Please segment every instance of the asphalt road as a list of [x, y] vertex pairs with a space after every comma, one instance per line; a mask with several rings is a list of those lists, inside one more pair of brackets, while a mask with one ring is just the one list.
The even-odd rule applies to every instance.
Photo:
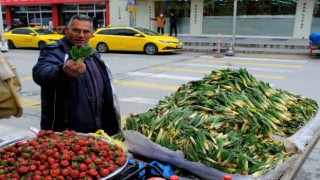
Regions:
[[[212, 54], [192, 52], [179, 52], [177, 53], [151, 56], [139, 53], [114, 53], [102, 54], [103, 58], [111, 68], [113, 76], [120, 102], [121, 114], [123, 119], [131, 113], [139, 113], [144, 112], [153, 107], [156, 103], [177, 90], [177, 88], [188, 81], [200, 79], [206, 74], [217, 68], [224, 68], [228, 67], [235, 68], [244, 67], [259, 80], [270, 83], [274, 88], [286, 90], [320, 101], [320, 60], [316, 59], [309, 59], [305, 56], [286, 55], [240, 54], [230, 57], [214, 58]], [[31, 134], [28, 128], [33, 127], [39, 128], [40, 116], [40, 88], [32, 80], [32, 68], [36, 61], [40, 50], [20, 49], [14, 49], [6, 54], [12, 64], [16, 66], [23, 83], [21, 98], [25, 112], [21, 118], [12, 117], [8, 119], [4, 119], [0, 120], [0, 140], [7, 140]], [[320, 147], [320, 142], [315, 147], [302, 167], [296, 178], [298, 180], [316, 180], [320, 175], [320, 165], [319, 161]]]

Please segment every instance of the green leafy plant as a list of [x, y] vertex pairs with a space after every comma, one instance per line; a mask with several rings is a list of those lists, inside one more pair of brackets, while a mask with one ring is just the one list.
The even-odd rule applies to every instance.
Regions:
[[85, 59], [87, 57], [93, 54], [94, 52], [94, 51], [91, 47], [87, 46], [82, 46], [80, 47], [76, 46], [72, 46], [72, 49], [70, 54], [72, 59], [78, 63], [82, 63]]

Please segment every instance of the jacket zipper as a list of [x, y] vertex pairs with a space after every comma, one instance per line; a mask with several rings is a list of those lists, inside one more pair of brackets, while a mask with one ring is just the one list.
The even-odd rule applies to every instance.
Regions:
[[94, 123], [96, 129], [97, 129], [97, 125], [95, 119], [94, 112], [93, 103], [90, 98], [88, 94], [88, 91], [86, 85], [85, 87], [85, 82], [82, 75], [80, 75], [80, 77], [83, 83], [87, 98], [90, 102], [91, 104], [91, 111], [93, 119], [93, 123]]
[[53, 121], [51, 129], [52, 131], [53, 129], [56, 118], [56, 89], [54, 92], [54, 102], [53, 106], [54, 104], [53, 115]]

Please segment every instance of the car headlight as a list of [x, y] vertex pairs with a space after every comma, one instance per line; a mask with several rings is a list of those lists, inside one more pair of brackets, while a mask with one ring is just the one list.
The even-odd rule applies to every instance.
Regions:
[[167, 43], [173, 43], [171, 41], [165, 40], [159, 40], [160, 42]]

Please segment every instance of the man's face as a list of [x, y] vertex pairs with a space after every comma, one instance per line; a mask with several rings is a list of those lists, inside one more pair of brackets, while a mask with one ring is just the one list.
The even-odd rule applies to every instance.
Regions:
[[92, 36], [93, 34], [92, 28], [92, 24], [88, 21], [74, 20], [71, 26], [67, 28], [66, 35], [67, 36], [69, 37], [73, 45], [82, 46], [84, 46], [88, 44], [88, 42]]

